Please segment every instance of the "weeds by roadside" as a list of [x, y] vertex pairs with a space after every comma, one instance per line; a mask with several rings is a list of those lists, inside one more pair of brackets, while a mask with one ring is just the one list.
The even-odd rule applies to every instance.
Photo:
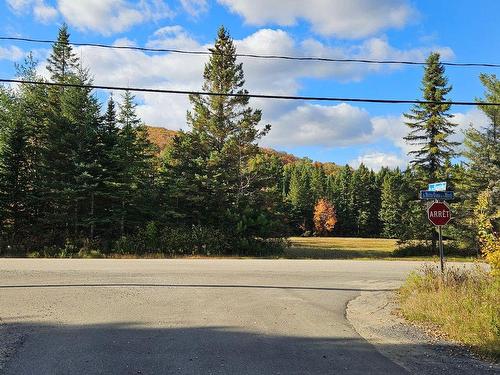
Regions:
[[418, 272], [412, 273], [405, 283], [400, 289], [399, 294], [402, 314], [407, 319], [414, 322], [431, 324], [451, 339], [469, 346], [478, 353], [489, 357], [497, 361], [500, 361], [500, 278], [491, 275], [479, 266], [471, 269], [455, 267], [448, 267], [442, 276], [437, 266], [426, 265]]

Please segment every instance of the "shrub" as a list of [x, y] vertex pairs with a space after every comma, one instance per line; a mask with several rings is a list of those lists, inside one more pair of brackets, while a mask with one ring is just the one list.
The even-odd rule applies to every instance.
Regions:
[[[397, 248], [390, 254], [395, 257], [427, 256], [431, 256], [435, 255], [439, 256], [439, 251], [433, 250], [431, 244], [430, 246], [430, 241], [406, 241], [397, 243]], [[444, 247], [444, 251], [445, 257], [450, 255], [461, 256], [475, 256], [476, 252], [470, 248], [464, 247], [457, 241], [445, 241]]]
[[477, 204], [475, 210], [479, 241], [481, 249], [481, 251], [485, 257], [486, 261], [490, 264], [492, 274], [500, 278], [500, 239], [498, 233], [495, 233], [493, 228], [492, 219], [498, 218], [499, 212], [490, 212], [492, 205], [491, 206], [492, 193], [489, 191], [485, 191], [479, 194]]

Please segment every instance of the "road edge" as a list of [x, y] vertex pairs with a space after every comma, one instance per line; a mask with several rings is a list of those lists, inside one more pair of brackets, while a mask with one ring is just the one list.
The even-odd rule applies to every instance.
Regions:
[[413, 374], [441, 374], [445, 373], [462, 374], [500, 374], [500, 366], [477, 359], [466, 349], [453, 343], [431, 337], [422, 330], [415, 326], [407, 323], [403, 318], [395, 314], [398, 306], [395, 292], [380, 292], [363, 292], [356, 298], [348, 302], [346, 310], [346, 317], [357, 333], [370, 343], [383, 355]]

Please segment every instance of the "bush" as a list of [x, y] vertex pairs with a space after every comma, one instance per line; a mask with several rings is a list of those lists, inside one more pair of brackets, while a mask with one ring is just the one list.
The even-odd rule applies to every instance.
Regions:
[[[395, 257], [428, 256], [439, 256], [439, 249], [433, 249], [431, 245], [431, 241], [406, 241], [397, 243], [397, 248], [390, 254]], [[444, 253], [445, 257], [450, 255], [457, 256], [475, 256], [477, 252], [473, 249], [465, 247], [457, 241], [445, 241], [444, 246]]]
[[499, 359], [500, 355], [500, 278], [495, 278], [478, 266], [472, 269], [448, 267], [443, 276], [436, 266], [425, 266], [418, 272], [411, 274], [399, 291], [402, 313], [409, 320], [418, 322], [429, 323], [447, 335], [450, 339], [458, 341], [470, 346], [478, 352]]
[[219, 228], [198, 225], [194, 226], [174, 227], [167, 226], [160, 229], [156, 223], [149, 223], [146, 227], [140, 230], [134, 235], [121, 238], [114, 243], [112, 251], [121, 254], [134, 254], [141, 255], [149, 253], [162, 253], [170, 256], [185, 255], [193, 255], [216, 256], [229, 255], [262, 256], [281, 255], [287, 245], [287, 241], [283, 239], [264, 239], [249, 237], [238, 237]]
[[485, 191], [479, 194], [475, 211], [477, 224], [478, 236], [481, 250], [486, 260], [490, 265], [492, 274], [500, 277], [500, 236], [494, 231], [493, 220], [498, 217], [499, 213], [495, 211], [492, 215], [489, 211], [493, 205], [491, 204], [492, 194], [490, 191]]

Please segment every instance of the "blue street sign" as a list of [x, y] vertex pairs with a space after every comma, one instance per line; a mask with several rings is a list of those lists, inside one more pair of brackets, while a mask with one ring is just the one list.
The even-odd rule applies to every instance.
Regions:
[[445, 182], [440, 182], [436, 183], [432, 183], [428, 185], [428, 191], [446, 191], [447, 185], [447, 183]]
[[454, 196], [454, 192], [450, 191], [435, 191], [423, 190], [421, 191], [420, 192], [420, 199], [425, 200], [453, 200]]

